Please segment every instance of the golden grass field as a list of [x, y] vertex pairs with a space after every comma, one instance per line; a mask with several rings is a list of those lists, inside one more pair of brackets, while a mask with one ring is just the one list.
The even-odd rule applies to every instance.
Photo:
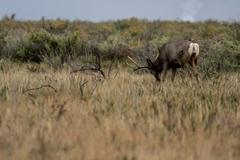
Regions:
[[[70, 74], [68, 68], [56, 71], [49, 70], [34, 70], [31, 65], [9, 64], [1, 67], [0, 76], [0, 160], [56, 160], [114, 160], [184, 160], [231, 160], [240, 158], [240, 73], [222, 73], [198, 82], [187, 78], [183, 79], [178, 75], [172, 84], [169, 76], [165, 82], [157, 83], [151, 74], [136, 74], [128, 69], [121, 69], [115, 78], [108, 78], [104, 80], [90, 74], [79, 73]], [[36, 90], [26, 91], [29, 89], [39, 87], [43, 85], [50, 85], [57, 90], [47, 87]]]

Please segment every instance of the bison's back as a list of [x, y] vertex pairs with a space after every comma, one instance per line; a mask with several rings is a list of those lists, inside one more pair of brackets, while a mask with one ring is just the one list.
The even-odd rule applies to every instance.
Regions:
[[173, 41], [170, 41], [164, 44], [159, 51], [160, 52], [159, 55], [159, 60], [163, 62], [163, 61], [167, 61], [169, 62], [173, 61], [177, 59], [180, 52], [187, 52], [190, 44], [191, 42], [188, 40], [182, 40], [178, 41], [177, 40]]

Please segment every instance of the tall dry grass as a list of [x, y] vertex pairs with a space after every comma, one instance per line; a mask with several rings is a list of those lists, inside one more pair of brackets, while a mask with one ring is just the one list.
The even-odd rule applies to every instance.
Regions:
[[[0, 159], [4, 160], [11, 159], [27, 160], [29, 159], [42, 160], [51, 159], [68, 160], [84, 159], [88, 160], [99, 159], [147, 160], [162, 159], [169, 160], [178, 159], [183, 160], [202, 159], [207, 160], [218, 159], [240, 159], [240, 73], [223, 73], [197, 83], [195, 80], [183, 79], [178, 76], [174, 83], [167, 81], [163, 83], [156, 83], [153, 77], [147, 74], [135, 74], [122, 68], [116, 78], [103, 80], [91, 75], [81, 74], [70, 74], [67, 69], [57, 71], [45, 70], [34, 70], [28, 65], [8, 64], [1, 68], [0, 75]], [[38, 87], [48, 84], [57, 89], [57, 93], [51, 88], [43, 88], [38, 90], [26, 91], [28, 89]]]

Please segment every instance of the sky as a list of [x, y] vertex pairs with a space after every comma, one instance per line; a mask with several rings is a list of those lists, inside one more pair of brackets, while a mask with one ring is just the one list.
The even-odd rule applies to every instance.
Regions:
[[229, 21], [235, 20], [240, 21], [240, 0], [0, 0], [0, 18], [6, 15], [16, 14], [16, 19], [23, 20], [37, 20], [42, 18], [43, 16], [47, 19], [55, 19], [57, 18], [73, 20], [84, 20], [97, 22], [135, 17], [143, 19], [154, 20], [173, 20], [196, 21], [200, 21], [209, 19]]

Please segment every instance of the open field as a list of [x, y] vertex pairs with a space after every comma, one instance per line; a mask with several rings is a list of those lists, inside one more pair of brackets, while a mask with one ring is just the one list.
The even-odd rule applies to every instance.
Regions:
[[[95, 23], [83, 21], [56, 20], [22, 21], [7, 16], [0, 19], [0, 160], [50, 160], [55, 159], [66, 160], [110, 160], [114, 159], [121, 160], [199, 160], [228, 160], [239, 159], [240, 155], [240, 22], [221, 22], [210, 20], [202, 22], [156, 21], [143, 20], [135, 18]], [[144, 72], [135, 73], [125, 66], [126, 57], [130, 56], [142, 65], [146, 65], [146, 58], [153, 60], [158, 54], [158, 48], [171, 39], [191, 39], [200, 44], [199, 65], [199, 70], [203, 79], [198, 83], [195, 79], [191, 80], [186, 76], [177, 75], [176, 80], [172, 83], [169, 76], [165, 82], [157, 83], [152, 75]], [[94, 60], [95, 56], [101, 61], [101, 66], [105, 71], [106, 75], [105, 79], [99, 75], [80, 73], [70, 74], [73, 66], [82, 65]], [[107, 68], [110, 61], [116, 61], [113, 66], [113, 71], [109, 79]]]
[[[142, 160], [157, 159], [171, 160], [175, 159], [184, 160], [202, 159], [207, 160], [226, 160], [239, 159], [240, 153], [240, 72], [219, 73], [198, 83], [194, 80], [177, 76], [175, 82], [168, 81], [158, 84], [150, 74], [134, 74], [129, 70], [122, 68], [115, 78], [105, 79], [90, 75], [80, 73], [70, 74], [67, 68], [55, 71], [50, 69], [31, 70], [31, 64], [14, 64], [10, 63], [1, 68], [0, 75], [0, 160], [10, 159], [27, 160], [33, 159], [37, 160], [56, 159], [62, 160], [69, 159], [83, 159], [90, 160], [97, 159]], [[26, 90], [49, 84], [57, 90], [47, 87], [36, 90]]]

